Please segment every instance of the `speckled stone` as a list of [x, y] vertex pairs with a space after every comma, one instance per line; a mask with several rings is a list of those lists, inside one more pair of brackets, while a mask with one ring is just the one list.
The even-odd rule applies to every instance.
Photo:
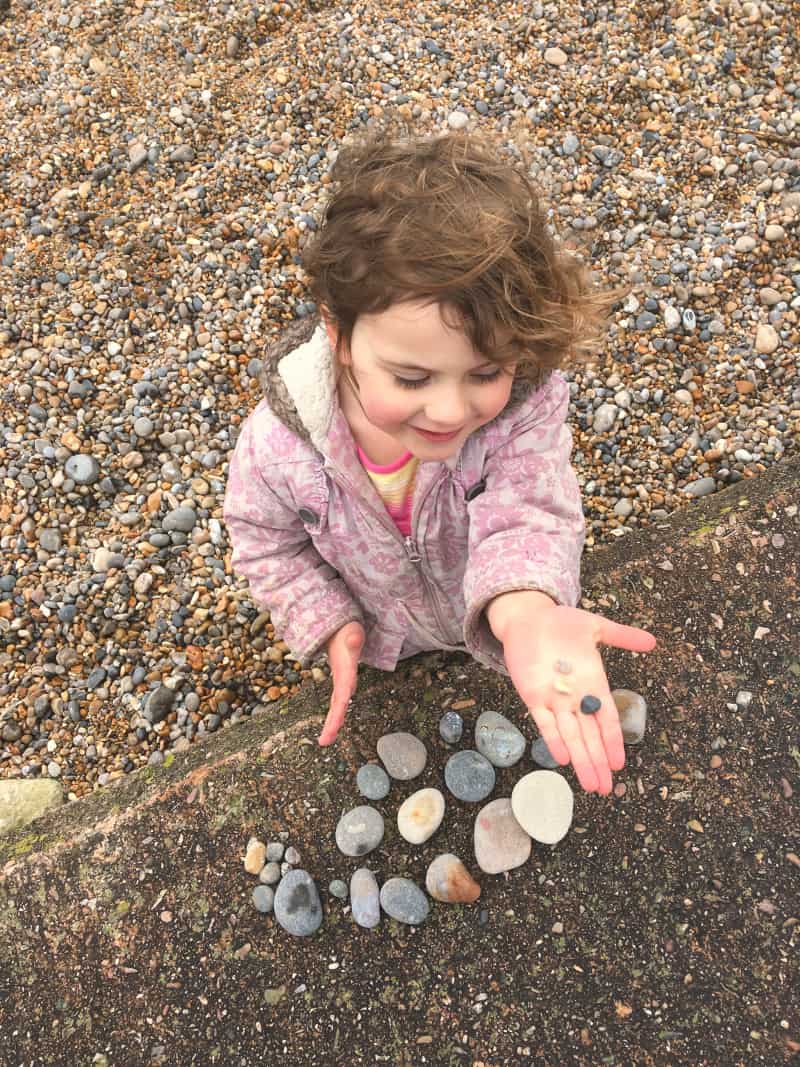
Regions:
[[455, 744], [461, 739], [464, 726], [462, 717], [456, 711], [447, 711], [441, 717], [439, 723], [439, 731], [440, 735], [445, 742], [449, 744]]
[[476, 751], [467, 749], [456, 753], [447, 760], [444, 772], [446, 786], [457, 799], [467, 802], [476, 802], [484, 799], [494, 788], [496, 776], [493, 766], [485, 757]]
[[519, 729], [503, 715], [493, 711], [485, 711], [478, 718], [475, 729], [475, 741], [477, 750], [495, 766], [502, 767], [512, 766], [520, 760], [526, 747], [526, 739]]
[[573, 792], [566, 779], [555, 771], [541, 770], [529, 773], [517, 782], [512, 792], [511, 805], [514, 816], [522, 828], [535, 840], [542, 843], [555, 844], [565, 836], [571, 824], [573, 812]]
[[329, 884], [329, 893], [336, 898], [344, 900], [348, 898], [348, 888], [346, 883], [340, 879], [334, 879]]
[[380, 905], [387, 914], [398, 921], [412, 925], [417, 925], [423, 922], [429, 914], [430, 906], [425, 893], [413, 882], [409, 879], [401, 877], [394, 877], [387, 880], [381, 888], [380, 893]]
[[365, 855], [375, 849], [383, 839], [384, 831], [384, 817], [375, 809], [367, 805], [361, 805], [345, 813], [338, 822], [335, 833], [337, 846], [343, 854], [354, 857]]
[[322, 909], [316, 885], [308, 872], [298, 868], [290, 871], [284, 876], [278, 886], [274, 899], [274, 908], [275, 918], [286, 931], [296, 936], [308, 936], [316, 931], [322, 923]]
[[380, 921], [380, 896], [377, 881], [373, 872], [366, 868], [360, 868], [353, 873], [350, 884], [350, 895], [351, 913], [355, 922], [365, 928], [374, 928]]
[[390, 790], [390, 780], [385, 770], [377, 764], [365, 764], [359, 768], [356, 777], [356, 784], [359, 791], [362, 795], [371, 800], [379, 800], [385, 798]]
[[385, 767], [388, 774], [393, 778], [399, 780], [409, 780], [419, 775], [425, 767], [427, 759], [427, 754], [424, 744], [417, 738], [408, 732], [397, 732], [390, 734], [384, 735], [377, 741], [377, 752]]
[[476, 861], [483, 872], [494, 875], [523, 865], [529, 858], [532, 846], [531, 837], [520, 825], [514, 815], [509, 798], [499, 798], [487, 804], [477, 815], [474, 827], [474, 848]]

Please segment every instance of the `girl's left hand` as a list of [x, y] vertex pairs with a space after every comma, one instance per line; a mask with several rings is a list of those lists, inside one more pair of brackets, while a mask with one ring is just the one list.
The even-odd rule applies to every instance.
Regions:
[[[618, 713], [611, 694], [597, 645], [603, 644], [645, 653], [655, 648], [656, 638], [645, 630], [617, 623], [591, 612], [562, 605], [552, 604], [518, 616], [506, 627], [503, 636], [504, 656], [511, 680], [536, 723], [553, 758], [562, 765], [571, 762], [581, 785], [586, 791], [607, 794], [613, 789], [611, 773], [624, 767], [625, 755]], [[601, 700], [600, 709], [593, 715], [580, 711], [581, 700], [588, 694]]]

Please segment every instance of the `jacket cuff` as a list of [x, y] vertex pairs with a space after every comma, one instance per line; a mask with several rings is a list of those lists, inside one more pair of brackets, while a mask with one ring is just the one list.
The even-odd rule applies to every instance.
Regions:
[[464, 624], [464, 642], [469, 652], [480, 662], [507, 675], [502, 645], [491, 630], [485, 610], [490, 602], [502, 594], [526, 590], [538, 591], [547, 594], [559, 605], [576, 606], [580, 595], [579, 582], [571, 580], [569, 576], [554, 577], [551, 569], [538, 567], [529, 561], [527, 566], [520, 566], [512, 581], [485, 586], [473, 592], [467, 607]]

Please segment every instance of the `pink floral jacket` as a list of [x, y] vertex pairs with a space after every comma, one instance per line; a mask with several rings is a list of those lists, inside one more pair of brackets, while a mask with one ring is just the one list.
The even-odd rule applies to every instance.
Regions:
[[456, 458], [419, 464], [412, 505], [412, 536], [404, 538], [391, 519], [357, 457], [354, 439], [337, 401], [333, 354], [323, 327], [316, 318], [294, 323], [268, 354], [262, 381], [265, 396], [243, 424], [230, 464], [223, 514], [232, 540], [234, 569], [247, 578], [256, 605], [270, 612], [273, 624], [298, 660], [309, 662], [344, 623], [358, 619], [367, 632], [361, 662], [390, 671], [400, 659], [426, 649], [467, 650], [477, 661], [506, 674], [502, 648], [489, 627], [483, 610], [494, 597], [514, 589], [544, 590], [560, 603], [575, 605], [579, 597], [579, 562], [585, 536], [579, 487], [569, 460], [573, 436], [565, 424], [569, 386], [558, 372], [549, 373], [536, 385], [516, 380], [506, 409], [468, 438]]

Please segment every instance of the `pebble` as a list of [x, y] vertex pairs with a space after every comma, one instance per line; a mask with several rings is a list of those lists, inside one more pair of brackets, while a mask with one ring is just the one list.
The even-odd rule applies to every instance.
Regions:
[[390, 734], [384, 735], [377, 741], [377, 752], [391, 778], [399, 780], [409, 780], [419, 775], [425, 767], [427, 759], [427, 752], [424, 743], [408, 732], [397, 732]]
[[439, 722], [439, 729], [440, 735], [445, 742], [449, 744], [455, 744], [461, 739], [464, 726], [462, 717], [456, 711], [447, 711], [441, 718]]
[[[0, 678], [22, 708], [63, 681], [67, 712], [50, 729], [12, 709], [8, 738], [0, 745], [0, 775], [45, 774], [50, 758], [59, 764], [69, 795], [82, 796], [205, 734], [206, 716], [227, 705], [221, 724], [275, 704], [331, 672], [325, 658], [296, 664], [268, 618], [256, 636], [249, 629], [261, 611], [230, 567], [230, 541], [221, 517], [226, 465], [244, 414], [256, 403], [265, 336], [316, 310], [301, 273], [300, 254], [326, 199], [329, 168], [343, 140], [394, 108], [420, 133], [483, 124], [508, 144], [530, 150], [533, 178], [547, 189], [552, 229], [592, 244], [592, 270], [613, 284], [630, 270], [631, 297], [613, 311], [602, 360], [568, 368], [574, 464], [583, 490], [587, 553], [623, 532], [651, 526], [691, 502], [684, 488], [708, 477], [719, 490], [797, 453], [800, 389], [796, 372], [800, 278], [795, 238], [798, 212], [797, 85], [785, 73], [795, 43], [785, 5], [719, 5], [718, 15], [656, 16], [671, 99], [642, 123], [641, 101], [653, 93], [652, 33], [641, 20], [599, 17], [591, 31], [609, 37], [602, 49], [587, 49], [584, 11], [559, 0], [521, 12], [488, 8], [448, 5], [430, 28], [369, 5], [337, 23], [337, 46], [330, 50], [315, 18], [294, 28], [295, 9], [274, 4], [268, 45], [280, 52], [288, 39], [303, 62], [253, 63], [242, 28], [202, 5], [181, 10], [180, 41], [202, 40], [202, 53], [167, 46], [141, 49], [139, 78], [161, 123], [132, 138], [125, 109], [68, 78], [46, 88], [52, 48], [89, 59], [87, 87], [115, 73], [113, 55], [97, 55], [96, 27], [78, 0], [62, 0], [55, 20], [41, 7], [26, 7], [23, 32], [3, 54], [5, 80], [17, 88], [8, 135], [19, 148], [4, 172], [0, 386], [0, 570], [15, 574], [15, 625], [13, 654], [0, 647]], [[196, 690], [200, 705], [178, 724], [176, 708], [132, 745], [119, 721], [138, 714], [144, 690], [179, 682]], [[108, 675], [90, 692], [51, 656], [77, 648]], [[130, 13], [130, 33], [152, 43], [163, 30], [147, 5]], [[618, 94], [610, 114], [603, 48], [615, 56], [614, 78], [637, 91]], [[125, 566], [95, 574], [92, 554], [102, 545], [125, 556]], [[167, 514], [185, 506], [197, 517], [189, 531], [162, 527]], [[248, 92], [225, 97], [231, 64], [246, 71]], [[771, 353], [756, 350], [759, 325], [772, 327], [780, 342]], [[608, 402], [619, 408], [607, 429], [595, 430], [595, 413]], [[532, 56], [550, 76], [542, 92], [531, 90]], [[255, 694], [229, 686], [237, 676], [255, 680]], [[692, 393], [692, 405], [672, 404], [677, 388]], [[543, 58], [551, 47], [566, 57], [561, 68]], [[632, 486], [633, 512], [614, 507]], [[692, 145], [679, 117], [691, 113]], [[139, 668], [145, 681], [124, 689]], [[486, 49], [502, 37], [503, 53]]]
[[390, 780], [384, 769], [376, 764], [365, 764], [359, 768], [356, 778], [357, 788], [362, 795], [371, 800], [379, 800], [385, 798], [390, 790]]
[[427, 870], [425, 883], [428, 893], [436, 900], [449, 903], [472, 903], [480, 897], [481, 888], [459, 858], [450, 852], [438, 856], [432, 861]]
[[255, 838], [250, 838], [247, 843], [244, 861], [245, 870], [251, 874], [258, 875], [264, 866], [266, 851], [266, 847], [262, 842]]
[[477, 751], [497, 767], [511, 767], [521, 759], [526, 747], [526, 739], [519, 729], [503, 715], [493, 711], [485, 711], [478, 718], [475, 729], [475, 742]]
[[266, 846], [266, 858], [268, 862], [279, 862], [284, 858], [285, 846], [283, 842], [277, 841], [279, 842], [268, 842]]
[[520, 824], [514, 814], [510, 798], [498, 798], [485, 805], [476, 817], [474, 828], [474, 848], [476, 861], [481, 870], [489, 874], [495, 874], [510, 870], [523, 865], [529, 858], [532, 847], [531, 837]]
[[259, 879], [263, 884], [272, 885], [277, 884], [281, 877], [281, 866], [279, 862], [275, 861], [268, 861], [262, 868], [259, 873]]
[[714, 492], [716, 488], [716, 481], [712, 476], [707, 476], [700, 479], [695, 480], [684, 487], [684, 492], [691, 497], [701, 497]]
[[541, 767], [547, 769], [556, 769], [561, 765], [553, 758], [543, 737], [540, 736], [534, 740], [531, 746], [531, 758]]
[[418, 925], [425, 921], [429, 913], [430, 907], [428, 899], [423, 891], [412, 880], [402, 877], [393, 877], [388, 879], [380, 889], [380, 904], [384, 912], [395, 920], [412, 925]]
[[375, 809], [366, 805], [361, 805], [344, 814], [338, 822], [335, 833], [337, 846], [345, 856], [362, 856], [372, 851], [381, 843], [384, 833], [384, 817]]
[[414, 844], [420, 844], [428, 840], [436, 831], [442, 823], [445, 812], [445, 799], [440, 790], [435, 788], [426, 788], [417, 791], [407, 798], [400, 806], [397, 813], [397, 823], [400, 834], [407, 841]]
[[268, 913], [272, 911], [274, 903], [275, 893], [271, 887], [267, 885], [260, 884], [253, 889], [252, 896], [253, 904], [259, 912]]
[[369, 929], [378, 925], [380, 918], [380, 895], [377, 881], [373, 872], [366, 868], [360, 868], [353, 873], [350, 883], [350, 898], [351, 912], [354, 920], [358, 925]]
[[294, 865], [300, 864], [301, 859], [299, 851], [293, 846], [289, 846], [285, 852], [284, 858], [287, 863]]
[[489, 795], [494, 787], [496, 778], [494, 767], [485, 757], [475, 750], [461, 750], [450, 757], [445, 766], [444, 773], [446, 786], [457, 799], [467, 802], [477, 802]]
[[639, 693], [625, 689], [614, 689], [611, 694], [612, 698], [619, 713], [620, 722], [624, 743], [632, 745], [640, 743], [645, 735], [647, 719], [647, 705], [644, 697]]
[[571, 824], [573, 812], [573, 792], [567, 781], [561, 774], [546, 769], [529, 773], [517, 782], [512, 791], [511, 804], [513, 814], [520, 826], [535, 840], [542, 843], [555, 844], [565, 836]]
[[775, 352], [780, 345], [780, 337], [774, 327], [768, 324], [760, 324], [757, 329], [755, 344], [755, 351], [761, 354], [771, 354]]
[[329, 885], [329, 893], [336, 898], [344, 900], [348, 898], [348, 888], [346, 883], [340, 879], [333, 879]]
[[281, 880], [274, 895], [274, 912], [276, 920], [287, 932], [296, 936], [308, 936], [314, 933], [322, 923], [322, 909], [316, 885], [308, 872], [301, 869], [292, 869]]

